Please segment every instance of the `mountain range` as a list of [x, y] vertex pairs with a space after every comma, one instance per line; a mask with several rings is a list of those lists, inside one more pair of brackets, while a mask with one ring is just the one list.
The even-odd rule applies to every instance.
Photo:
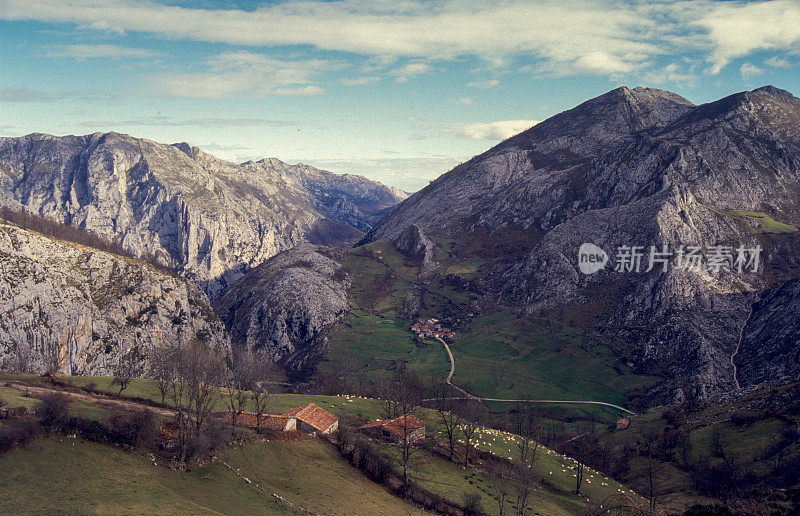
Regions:
[[[151, 256], [197, 282], [208, 294], [233, 343], [265, 349], [285, 364], [295, 379], [308, 379], [328, 353], [329, 337], [354, 310], [379, 310], [387, 303], [410, 316], [435, 306], [459, 321], [475, 314], [512, 313], [523, 320], [548, 321], [580, 329], [609, 347], [637, 375], [662, 378], [648, 393], [649, 403], [669, 404], [688, 400], [739, 395], [761, 385], [788, 381], [800, 374], [796, 312], [800, 262], [800, 99], [769, 86], [698, 106], [670, 91], [621, 87], [550, 118], [448, 172], [405, 200], [403, 193], [362, 178], [336, 175], [271, 159], [237, 165], [221, 161], [185, 144], [165, 145], [113, 133], [61, 138], [41, 135], [0, 139], [0, 188], [8, 204], [18, 203], [37, 213], [96, 232], [140, 256]], [[610, 262], [594, 274], [581, 273], [579, 250], [588, 243]], [[707, 254], [697, 267], [681, 266], [682, 254], [691, 247]], [[642, 251], [640, 267], [618, 267], [626, 249]], [[456, 293], [443, 305], [430, 301], [434, 289]], [[668, 262], [649, 267], [647, 256], [655, 251], [664, 252]], [[749, 267], [736, 267], [737, 250], [749, 252]], [[724, 266], [712, 266], [713, 251], [727, 253]], [[376, 264], [387, 269], [374, 278]], [[378, 283], [370, 291], [364, 277]], [[356, 249], [341, 249], [358, 241]]]
[[274, 158], [236, 164], [217, 159], [185, 143], [167, 145], [116, 133], [96, 133], [91, 135], [58, 137], [36, 133], [20, 138], [0, 138], [0, 195], [8, 205], [21, 205], [31, 212], [90, 231], [118, 244], [137, 256], [151, 256], [164, 265], [174, 268], [200, 284], [213, 300], [248, 269], [284, 250], [303, 242], [346, 246], [359, 240], [384, 211], [406, 197], [402, 192], [359, 176], [334, 174], [303, 165], [288, 165]]

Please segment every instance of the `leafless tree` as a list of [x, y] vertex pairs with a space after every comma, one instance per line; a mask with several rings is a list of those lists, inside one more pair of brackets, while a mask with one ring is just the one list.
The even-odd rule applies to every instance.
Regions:
[[648, 496], [649, 506], [651, 511], [655, 511], [656, 505], [656, 466], [658, 450], [660, 442], [660, 434], [654, 429], [648, 429], [642, 433], [639, 443], [639, 453], [645, 457], [647, 466]]
[[225, 378], [225, 389], [223, 392], [223, 400], [227, 408], [231, 418], [231, 423], [234, 428], [238, 421], [239, 416], [243, 413], [250, 398], [250, 390], [255, 386], [255, 370], [253, 364], [253, 355], [247, 348], [236, 346], [231, 355], [231, 362]]
[[476, 434], [485, 422], [488, 415], [488, 410], [479, 401], [473, 400], [462, 400], [459, 409], [460, 420], [459, 427], [464, 438], [465, 447], [464, 460], [464, 466], [468, 468], [470, 453], [474, 446], [473, 442]]
[[254, 379], [250, 392], [257, 418], [257, 431], [261, 431], [261, 422], [263, 414], [266, 412], [275, 390], [275, 386], [278, 385], [285, 380], [285, 373], [279, 368], [263, 353], [254, 352], [252, 356], [253, 377]]
[[536, 460], [540, 441], [542, 437], [544, 425], [542, 419], [534, 407], [529, 403], [519, 403], [515, 408], [510, 415], [515, 429], [515, 433], [520, 436], [516, 443], [519, 451], [521, 464], [525, 466], [529, 465], [533, 467]]
[[518, 516], [524, 516], [527, 505], [531, 494], [539, 485], [539, 478], [534, 471], [533, 466], [529, 465], [518, 465], [514, 468], [513, 477], [516, 487], [516, 504]]
[[156, 382], [157, 387], [161, 396], [161, 404], [165, 404], [166, 398], [170, 391], [171, 383], [175, 370], [173, 362], [174, 356], [178, 347], [166, 345], [168, 346], [159, 347], [151, 349], [149, 353], [149, 360], [148, 377]]
[[474, 492], [464, 492], [462, 495], [462, 500], [464, 512], [465, 516], [471, 516], [476, 514], [480, 514], [482, 511], [481, 494]]
[[137, 348], [133, 349], [119, 357], [117, 362], [112, 368], [113, 375], [112, 384], [119, 386], [119, 394], [120, 396], [134, 378], [141, 376], [143, 369], [142, 358]]
[[492, 468], [491, 474], [488, 477], [488, 483], [498, 507], [498, 515], [504, 516], [507, 503], [507, 497], [509, 496], [512, 486], [512, 479], [513, 473], [512, 466], [508, 463], [504, 461], [496, 463]]
[[185, 465], [188, 448], [192, 438], [198, 439], [219, 395], [218, 387], [224, 379], [224, 362], [220, 353], [199, 340], [194, 340], [176, 348], [170, 359], [171, 369], [169, 384], [169, 394], [170, 400], [177, 411], [178, 431], [178, 443], [181, 449], [180, 464]]
[[457, 408], [458, 400], [453, 399], [453, 389], [449, 385], [433, 379], [431, 390], [433, 394], [433, 400], [441, 422], [443, 431], [448, 442], [449, 456], [450, 461], [455, 461], [455, 446], [458, 436], [458, 430], [460, 419], [456, 412]]
[[418, 443], [415, 439], [416, 423], [421, 415], [419, 406], [424, 392], [424, 387], [416, 376], [407, 372], [402, 372], [391, 378], [384, 376], [380, 379], [379, 386], [382, 406], [388, 419], [398, 419], [398, 426], [402, 433], [397, 439], [398, 460], [402, 473], [403, 487], [405, 491], [410, 485], [410, 471], [413, 465], [413, 460], [418, 449]]

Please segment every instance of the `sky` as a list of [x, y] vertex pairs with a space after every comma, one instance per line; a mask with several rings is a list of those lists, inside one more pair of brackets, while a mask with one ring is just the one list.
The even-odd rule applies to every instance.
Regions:
[[166, 143], [188, 142], [220, 158], [238, 162], [272, 156], [289, 163], [300, 162], [340, 173], [357, 173], [412, 192], [456, 165], [548, 117], [619, 86], [644, 86], [671, 90], [698, 104], [770, 84], [800, 96], [800, 0], [736, 1], [704, 0], [562, 0], [443, 0], [229, 1], [0, 0], [0, 136], [20, 136], [34, 131], [59, 135], [115, 131]]

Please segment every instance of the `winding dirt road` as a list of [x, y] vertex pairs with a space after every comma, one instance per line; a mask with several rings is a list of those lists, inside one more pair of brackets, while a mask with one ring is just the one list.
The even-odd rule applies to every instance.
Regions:
[[[466, 399], [482, 401], [503, 402], [507, 402], [516, 403], [521, 402], [543, 404], [577, 404], [607, 406], [631, 415], [635, 415], [635, 413], [623, 407], [613, 404], [605, 402], [585, 400], [586, 401], [560, 400], [532, 399], [515, 399], [485, 398], [476, 396], [453, 384], [451, 380], [455, 370], [455, 361], [449, 345], [442, 339], [437, 337], [436, 339], [443, 345], [448, 355], [451, 364], [450, 371], [444, 382], [465, 395], [463, 398], [450, 398], [453, 399]], [[433, 401], [429, 399], [424, 401]]]

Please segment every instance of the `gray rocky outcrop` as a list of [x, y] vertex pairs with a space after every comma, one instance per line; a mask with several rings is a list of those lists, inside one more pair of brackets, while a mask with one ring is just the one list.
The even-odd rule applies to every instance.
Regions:
[[316, 364], [327, 350], [327, 334], [329, 329], [344, 316], [347, 310], [347, 290], [350, 285], [350, 275], [342, 263], [344, 252], [332, 248], [303, 244], [276, 256], [248, 272], [224, 293], [213, 305], [224, 322], [235, 345], [245, 345], [252, 349], [265, 350], [277, 361], [283, 362], [291, 380], [303, 380], [313, 373]]
[[273, 158], [239, 165], [217, 159], [186, 143], [167, 145], [115, 133], [99, 134], [59, 137], [36, 133], [21, 138], [0, 138], [0, 203], [22, 205], [33, 212], [95, 233], [108, 240], [117, 242], [136, 256], [153, 256], [162, 264], [176, 268], [199, 283], [213, 300], [248, 270], [283, 250], [304, 242], [332, 245], [350, 245], [359, 239], [374, 220], [384, 211], [404, 197], [403, 193], [358, 176], [338, 175], [301, 165], [290, 166]]
[[48, 370], [57, 370], [66, 374], [111, 375], [114, 365], [123, 354], [134, 353], [142, 359], [142, 368], [146, 367], [148, 351], [155, 347], [186, 342], [191, 339], [201, 339], [225, 352], [229, 345], [222, 323], [213, 312], [206, 296], [198, 286], [179, 277], [158, 271], [143, 262], [48, 237], [0, 222], [0, 365], [0, 369], [42, 373]]

